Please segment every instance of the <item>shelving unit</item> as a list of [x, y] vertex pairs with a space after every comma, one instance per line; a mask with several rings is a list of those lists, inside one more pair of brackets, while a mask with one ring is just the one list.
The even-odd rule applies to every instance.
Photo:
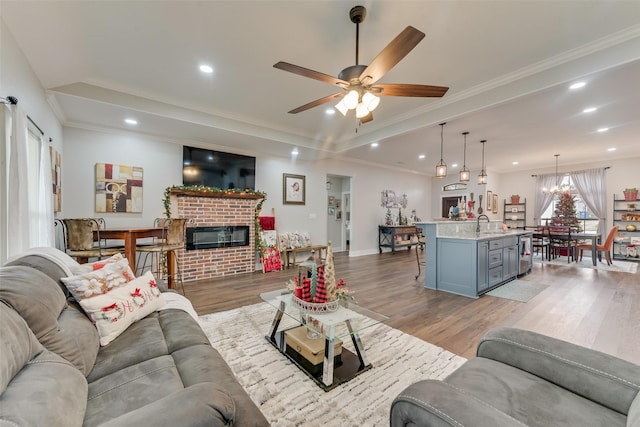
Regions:
[[514, 229], [518, 228], [520, 229], [524, 229], [526, 224], [526, 198], [519, 201], [521, 202], [516, 204], [508, 203], [507, 199], [504, 199], [503, 221], [509, 228]]
[[[618, 236], [614, 239], [613, 248], [613, 258], [621, 260], [640, 261], [640, 198], [634, 201], [626, 200], [614, 194], [613, 207], [613, 225], [619, 225]], [[634, 257], [627, 256], [627, 251], [629, 245], [635, 245], [638, 254]], [[627, 226], [635, 226], [635, 230], [627, 230]]]
[[410, 251], [412, 245], [417, 245], [417, 242], [413, 240], [413, 239], [417, 232], [416, 227], [407, 225], [399, 226], [385, 226], [379, 225], [379, 252], [382, 253], [382, 249], [386, 247], [391, 249], [394, 254], [397, 248], [407, 247]]

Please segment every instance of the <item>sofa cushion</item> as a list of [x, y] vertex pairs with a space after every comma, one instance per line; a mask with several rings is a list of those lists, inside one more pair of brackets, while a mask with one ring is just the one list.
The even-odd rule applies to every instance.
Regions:
[[0, 319], [2, 319], [2, 331], [0, 334], [0, 351], [3, 355], [0, 358], [0, 395], [6, 390], [7, 386], [14, 376], [31, 360], [37, 355], [45, 349], [37, 340], [24, 320], [12, 309], [4, 304], [0, 303]]
[[[264, 426], [269, 425], [262, 416], [247, 419], [242, 423], [236, 423], [235, 412], [238, 408], [235, 401], [228, 394], [213, 383], [201, 383], [166, 396], [158, 396], [158, 400], [136, 410], [111, 419], [100, 425], [102, 427], [120, 427], [124, 425], [143, 426], [182, 426], [187, 425], [191, 427], [225, 427], [234, 425], [251, 426]], [[86, 423], [85, 427], [90, 427], [92, 423]]]
[[626, 425], [626, 417], [622, 414], [614, 411], [522, 370], [493, 360], [479, 357], [470, 360], [446, 378], [445, 382], [492, 406], [529, 426], [606, 426], [610, 427]]
[[[151, 272], [147, 272], [142, 276], [123, 285], [112, 288], [109, 292], [82, 299], [79, 302], [82, 308], [96, 325], [100, 338], [100, 345], [106, 346], [123, 332], [132, 324], [165, 305], [164, 298], [159, 290]], [[110, 268], [105, 266], [101, 271]]]
[[24, 320], [13, 310], [0, 302], [0, 319], [2, 319], [2, 331], [0, 335], [0, 384], [2, 388], [0, 395], [0, 425], [17, 426], [81, 426], [86, 406], [87, 394], [87, 382], [83, 375], [71, 364], [57, 355], [45, 349], [37, 340]]
[[49, 350], [59, 355], [70, 362], [85, 375], [91, 371], [99, 348], [97, 332], [89, 320], [81, 313], [67, 305], [65, 296], [60, 287], [53, 279], [32, 268], [24, 266], [9, 266], [0, 268], [0, 280], [3, 284], [0, 288], [0, 300], [14, 309], [24, 319], [39, 341]]
[[[68, 299], [71, 295], [60, 279], [68, 275], [65, 269], [69, 272], [71, 272], [72, 266], [64, 264], [60, 265], [48, 258], [47, 254], [37, 254], [26, 254], [13, 259], [5, 264], [3, 266], [15, 266], [19, 265], [31, 267], [45, 274], [57, 282], [65, 295]], [[61, 251], [57, 251], [56, 255], [68, 260], [68, 262], [77, 264], [77, 262]]]

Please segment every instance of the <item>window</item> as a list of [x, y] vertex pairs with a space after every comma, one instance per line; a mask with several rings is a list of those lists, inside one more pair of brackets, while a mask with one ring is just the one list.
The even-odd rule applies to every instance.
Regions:
[[[580, 221], [581, 231], [597, 233], [599, 219], [589, 210], [581, 196], [576, 189], [569, 175], [564, 175], [560, 181], [559, 186], [563, 191], [567, 190], [574, 196], [576, 211], [576, 215]], [[559, 195], [556, 195], [552, 202], [542, 215], [541, 222], [542, 225], [550, 222], [554, 216], [555, 209], [557, 202], [559, 199]]]

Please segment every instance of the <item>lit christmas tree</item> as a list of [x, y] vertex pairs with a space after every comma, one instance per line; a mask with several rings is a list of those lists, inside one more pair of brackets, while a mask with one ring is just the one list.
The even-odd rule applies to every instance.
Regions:
[[569, 226], [579, 228], [579, 221], [577, 217], [576, 212], [574, 196], [567, 192], [562, 192], [554, 212], [553, 225], [560, 226]]

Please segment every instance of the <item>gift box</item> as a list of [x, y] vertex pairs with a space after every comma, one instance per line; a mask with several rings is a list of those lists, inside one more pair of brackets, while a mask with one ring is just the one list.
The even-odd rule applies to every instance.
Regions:
[[[322, 373], [323, 362], [324, 358], [325, 338], [315, 339], [307, 338], [307, 327], [301, 326], [285, 331], [286, 353], [290, 356], [306, 370], [313, 375], [316, 376]], [[342, 342], [339, 338], [334, 341], [334, 366], [338, 366], [341, 364]]]

